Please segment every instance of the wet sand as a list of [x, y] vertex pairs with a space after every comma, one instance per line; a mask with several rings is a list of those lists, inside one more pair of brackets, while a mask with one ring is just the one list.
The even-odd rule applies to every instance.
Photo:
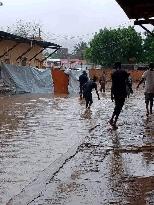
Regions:
[[144, 96], [142, 92], [138, 92], [127, 101], [119, 120], [119, 130], [113, 131], [107, 122], [108, 122], [113, 110], [113, 104], [110, 99], [110, 94], [108, 91], [107, 94], [102, 96], [99, 102], [94, 94], [94, 103], [90, 112], [85, 112], [85, 104], [76, 97], [41, 95], [30, 95], [10, 96], [0, 97], [1, 112], [0, 125], [1, 165], [0, 170], [1, 174], [0, 181], [0, 204], [33, 204], [58, 204], [73, 205], [86, 204], [90, 205], [109, 204], [122, 204], [139, 205], [154, 204], [154, 115], [146, 119], [145, 114]]

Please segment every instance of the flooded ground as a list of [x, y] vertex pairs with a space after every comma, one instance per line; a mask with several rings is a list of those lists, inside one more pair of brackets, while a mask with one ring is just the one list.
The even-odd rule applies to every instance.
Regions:
[[10, 96], [0, 97], [0, 103], [1, 107], [0, 116], [0, 144], [1, 148], [0, 153], [0, 204], [9, 204], [22, 205], [26, 204], [35, 205], [41, 204], [43, 205], [52, 204], [75, 205], [83, 204], [94, 205], [104, 204], [105, 205], [111, 204], [150, 205], [154, 204], [154, 115], [146, 118], [143, 92], [139, 91], [128, 99], [119, 120], [119, 129], [114, 132], [107, 123], [113, 111], [113, 104], [110, 99], [110, 93], [101, 96], [101, 100], [97, 101], [96, 95], [94, 98], [94, 103], [90, 112], [85, 112], [85, 104], [76, 97], [41, 95], [30, 95]]

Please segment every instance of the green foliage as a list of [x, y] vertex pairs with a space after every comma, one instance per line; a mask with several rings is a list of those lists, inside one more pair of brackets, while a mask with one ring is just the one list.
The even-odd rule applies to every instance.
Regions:
[[87, 43], [86, 42], [82, 42], [80, 43], [79, 43], [74, 46], [73, 55], [75, 58], [80, 58], [78, 59], [83, 60], [85, 55], [85, 52], [87, 48]]
[[[144, 51], [144, 55], [145, 59], [144, 57], [146, 63], [154, 62], [154, 37], [151, 35], [146, 33], [145, 36], [146, 34], [146, 38], [144, 40], [144, 47], [143, 45]], [[154, 34], [154, 31], [153, 32]]]
[[134, 28], [133, 27], [129, 27], [127, 28], [109, 29], [105, 28], [104, 30], [100, 30], [100, 32], [94, 36], [94, 37], [90, 43], [90, 47], [86, 51], [86, 59], [87, 59], [96, 64], [111, 66], [115, 61], [120, 61], [123, 63], [128, 63], [131, 61], [140, 62], [142, 59], [142, 38], [140, 34], [136, 32]]
[[84, 57], [87, 61], [92, 62], [94, 62], [91, 50], [91, 48], [87, 48], [85, 51]]

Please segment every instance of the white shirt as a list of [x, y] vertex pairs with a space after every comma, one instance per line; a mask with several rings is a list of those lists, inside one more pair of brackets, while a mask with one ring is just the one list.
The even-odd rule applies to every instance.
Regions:
[[146, 79], [145, 80], [145, 92], [148, 93], [153, 93], [154, 95], [154, 71], [148, 70], [144, 72], [142, 76], [142, 78]]

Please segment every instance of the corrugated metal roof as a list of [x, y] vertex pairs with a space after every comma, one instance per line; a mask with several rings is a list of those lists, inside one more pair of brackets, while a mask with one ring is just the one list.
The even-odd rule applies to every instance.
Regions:
[[43, 41], [32, 39], [22, 37], [12, 34], [2, 31], [0, 31], [0, 39], [5, 40], [14, 40], [16, 42], [23, 43], [34, 44], [39, 46], [43, 48], [47, 48], [56, 49], [62, 47], [54, 43]]
[[142, 18], [146, 19], [149, 18], [154, 17], [154, 0], [116, 0], [121, 7], [125, 12], [130, 19], [138, 19]]

